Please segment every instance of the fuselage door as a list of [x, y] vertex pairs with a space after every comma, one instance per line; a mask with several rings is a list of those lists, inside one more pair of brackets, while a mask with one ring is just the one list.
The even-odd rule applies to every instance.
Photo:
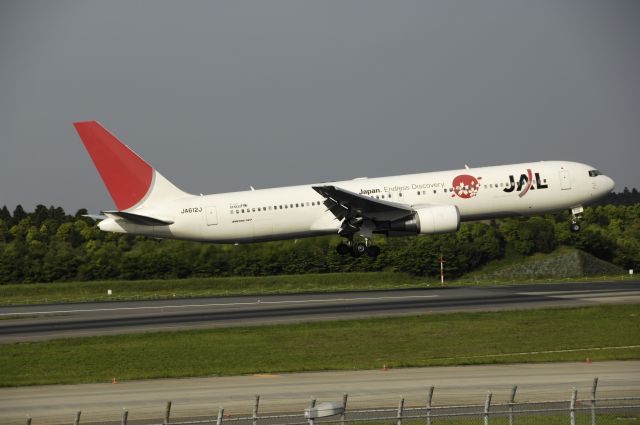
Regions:
[[215, 225], [219, 224], [218, 223], [217, 212], [216, 207], [210, 206], [212, 207], [206, 207], [206, 221], [208, 226]]
[[571, 183], [570, 179], [569, 172], [565, 170], [561, 171], [560, 172], [560, 185], [562, 190], [566, 190], [571, 189]]

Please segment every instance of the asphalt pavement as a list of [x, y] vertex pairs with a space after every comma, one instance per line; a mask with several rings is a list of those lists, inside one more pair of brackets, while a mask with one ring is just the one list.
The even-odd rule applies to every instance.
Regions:
[[326, 320], [463, 311], [488, 311], [590, 305], [602, 303], [640, 303], [640, 281], [614, 281], [593, 283], [565, 283], [480, 287], [433, 287], [421, 289], [266, 296], [219, 297], [163, 300], [20, 306], [0, 307], [0, 335], [0, 343], [41, 340], [57, 338], [168, 330], [289, 323], [318, 320]]
[[[589, 363], [551, 363], [391, 369], [387, 370], [344, 371], [266, 375], [149, 380], [127, 382], [72, 385], [37, 386], [14, 388], [0, 388], [0, 423], [7, 425], [24, 424], [26, 415], [31, 415], [34, 425], [72, 423], [75, 411], [82, 410], [82, 423], [104, 422], [118, 425], [123, 409], [128, 409], [131, 422], [162, 423], [166, 401], [173, 401], [171, 418], [210, 419], [216, 417], [220, 405], [231, 418], [251, 414], [256, 393], [260, 395], [260, 415], [266, 415], [272, 412], [291, 412], [301, 415], [313, 395], [319, 402], [330, 401], [341, 402], [343, 393], [349, 393], [348, 409], [397, 407], [400, 396], [405, 397], [405, 407], [425, 407], [428, 386], [435, 386], [433, 406], [469, 404], [483, 405], [488, 390], [493, 394], [493, 403], [507, 402], [513, 384], [518, 386], [516, 401], [521, 402], [565, 400], [568, 406], [573, 386], [578, 389], [578, 399], [589, 399], [593, 377], [599, 377], [598, 398], [640, 396], [640, 361], [610, 361]], [[276, 423], [263, 419], [262, 424]]]

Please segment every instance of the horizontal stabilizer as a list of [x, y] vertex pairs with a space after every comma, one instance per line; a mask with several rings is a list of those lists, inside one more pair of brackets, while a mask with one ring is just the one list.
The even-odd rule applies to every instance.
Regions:
[[152, 217], [128, 212], [122, 211], [105, 211], [102, 213], [109, 217], [123, 219], [133, 224], [148, 226], [162, 226], [169, 225], [174, 223], [174, 221]]
[[85, 214], [81, 216], [84, 217], [90, 218], [96, 221], [106, 220], [107, 216], [100, 214], [101, 215], [93, 214]]

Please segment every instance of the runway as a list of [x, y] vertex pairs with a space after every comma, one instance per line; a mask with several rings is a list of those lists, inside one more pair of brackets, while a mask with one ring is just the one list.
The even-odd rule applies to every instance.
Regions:
[[0, 388], [0, 423], [7, 425], [24, 424], [27, 413], [34, 418], [34, 424], [48, 424], [71, 423], [76, 410], [82, 410], [82, 423], [108, 422], [118, 424], [123, 408], [128, 409], [130, 422], [143, 421], [161, 423], [166, 401], [173, 401], [172, 418], [188, 418], [209, 419], [215, 416], [220, 405], [230, 417], [251, 414], [255, 394], [261, 394], [260, 415], [271, 412], [291, 412], [301, 414], [313, 395], [320, 401], [341, 401], [343, 392], [349, 393], [348, 409], [397, 406], [399, 396], [405, 396], [405, 407], [424, 406], [428, 386], [435, 386], [433, 406], [457, 404], [483, 404], [487, 391], [493, 392], [493, 403], [506, 402], [513, 385], [518, 385], [516, 402], [533, 401], [568, 400], [573, 387], [577, 387], [579, 399], [588, 399], [593, 378], [599, 377], [598, 398], [640, 396], [640, 361], [612, 361], [592, 363], [551, 363], [394, 369], [385, 372], [380, 370], [331, 372], [156, 380], [95, 384], [40, 386], [13, 388]]
[[640, 303], [640, 281], [571, 283], [478, 287], [432, 287], [423, 289], [268, 296], [221, 297], [148, 301], [88, 303], [26, 306], [0, 307], [0, 334], [0, 342], [7, 343], [58, 338], [152, 331], [251, 325], [277, 324], [316, 320], [325, 320], [462, 311], [482, 311], [590, 305], [600, 303]]

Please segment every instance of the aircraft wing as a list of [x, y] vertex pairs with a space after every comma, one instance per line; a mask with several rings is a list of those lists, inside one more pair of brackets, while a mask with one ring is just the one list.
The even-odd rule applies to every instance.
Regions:
[[414, 211], [410, 206], [394, 202], [376, 199], [344, 189], [330, 185], [324, 185], [320, 186], [312, 186], [313, 189], [325, 198], [324, 204], [334, 215], [338, 220], [354, 218], [360, 218], [375, 221], [395, 221], [410, 216]]

